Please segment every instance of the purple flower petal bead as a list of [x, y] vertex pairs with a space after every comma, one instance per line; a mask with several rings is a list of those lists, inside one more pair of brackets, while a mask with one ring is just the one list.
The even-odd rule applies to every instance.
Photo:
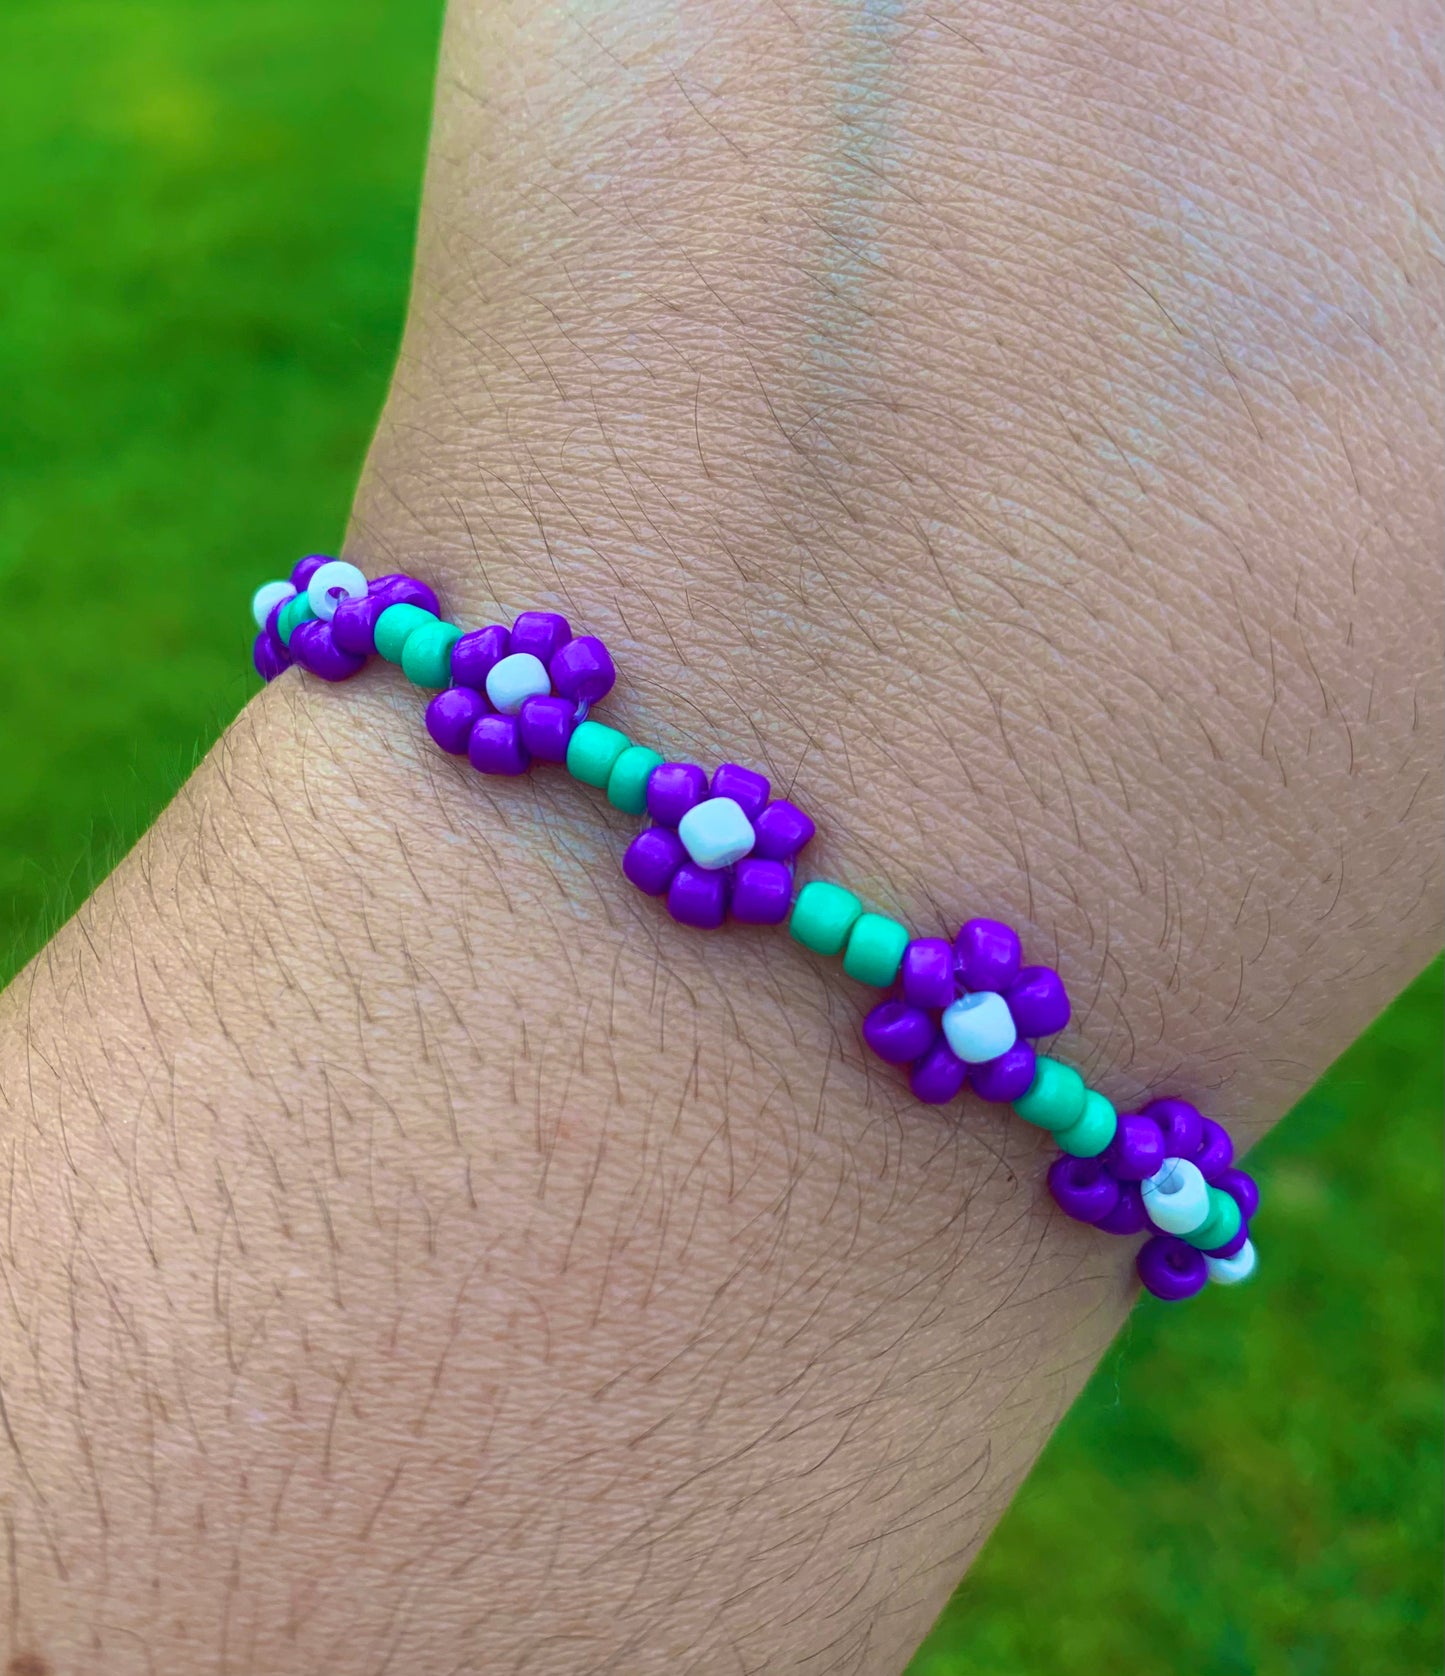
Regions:
[[1223, 1126], [1211, 1119], [1205, 1118], [1201, 1120], [1201, 1140], [1192, 1160], [1209, 1183], [1214, 1184], [1220, 1175], [1232, 1165], [1234, 1152], [1232, 1138]]
[[649, 896], [660, 896], [666, 892], [686, 858], [684, 846], [676, 833], [666, 828], [653, 827], [644, 830], [634, 838], [623, 856], [622, 867], [625, 877], [637, 888]]
[[764, 775], [737, 764], [723, 763], [715, 770], [711, 778], [709, 794], [712, 798], [727, 797], [739, 805], [750, 824], [760, 816], [770, 796], [770, 783]]
[[660, 825], [674, 828], [687, 812], [707, 797], [708, 779], [702, 768], [694, 764], [664, 762], [654, 769], [647, 783], [647, 813]]
[[1060, 1208], [1073, 1219], [1088, 1224], [1095, 1224], [1115, 1210], [1120, 1196], [1120, 1185], [1096, 1159], [1067, 1156], [1057, 1158], [1048, 1170], [1047, 1179], [1050, 1193]]
[[1170, 1096], [1150, 1101], [1144, 1108], [1144, 1114], [1153, 1118], [1159, 1125], [1163, 1134], [1167, 1156], [1192, 1160], [1201, 1140], [1202, 1118], [1197, 1108], [1187, 1101]]
[[1207, 1284], [1208, 1274], [1204, 1254], [1177, 1237], [1157, 1234], [1141, 1247], [1136, 1259], [1136, 1265], [1140, 1280], [1152, 1294], [1167, 1301], [1178, 1301], [1197, 1294]]
[[522, 743], [532, 756], [544, 762], [565, 763], [570, 740], [576, 726], [576, 706], [572, 700], [555, 695], [537, 695], [525, 700], [519, 713], [520, 728]]
[[1108, 1168], [1121, 1180], [1142, 1181], [1161, 1168], [1167, 1155], [1163, 1131], [1153, 1118], [1140, 1113], [1125, 1113], [1118, 1116], [1115, 1135], [1104, 1155]]
[[292, 633], [289, 649], [291, 657], [311, 674], [329, 682], [339, 682], [356, 674], [365, 666], [365, 658], [348, 654], [336, 645], [330, 623], [313, 619], [298, 624]]
[[384, 610], [393, 604], [408, 603], [439, 615], [440, 609], [436, 594], [427, 584], [405, 574], [393, 573], [372, 580], [364, 597], [346, 599], [338, 605], [331, 623], [334, 640], [342, 650], [356, 656], [370, 657], [375, 651], [374, 633], [377, 621]]
[[954, 950], [945, 938], [918, 938], [910, 942], [905, 950], [900, 969], [904, 999], [912, 1006], [942, 1011], [954, 1001], [957, 991], [954, 970]]
[[269, 683], [291, 666], [293, 661], [288, 651], [280, 645], [274, 636], [263, 630], [257, 634], [253, 644], [253, 662], [257, 672], [265, 682]]
[[1137, 1183], [1123, 1180], [1119, 1185], [1119, 1198], [1114, 1210], [1094, 1224], [1102, 1231], [1118, 1237], [1129, 1237], [1141, 1232], [1149, 1225], [1141, 1192]]
[[767, 860], [785, 861], [794, 857], [811, 841], [816, 831], [815, 824], [805, 812], [786, 799], [777, 799], [768, 803], [753, 822], [755, 833], [754, 855]]
[[968, 1066], [952, 1052], [940, 1031], [933, 1045], [915, 1062], [910, 1075], [910, 1087], [915, 1097], [924, 1103], [945, 1105], [962, 1091], [968, 1076]]
[[956, 969], [964, 987], [969, 990], [1005, 992], [1020, 975], [1022, 948], [1017, 934], [1009, 927], [999, 922], [981, 918], [969, 921], [962, 926], [955, 941]]
[[530, 756], [521, 740], [519, 717], [491, 713], [481, 716], [474, 726], [468, 744], [467, 753], [472, 766], [480, 772], [500, 776], [516, 776], [525, 773], [530, 764]]
[[601, 640], [593, 636], [580, 636], [570, 640], [555, 653], [548, 666], [554, 692], [576, 702], [597, 703], [611, 691], [616, 679], [616, 672], [613, 660]]
[[333, 562], [333, 555], [313, 554], [301, 558], [293, 568], [290, 579], [299, 594], [305, 592], [312, 577], [323, 564]]
[[991, 1060], [973, 1066], [971, 1073], [971, 1086], [980, 1097], [992, 1103], [1011, 1103], [1023, 1097], [1033, 1085], [1037, 1069], [1037, 1054], [1030, 1044], [1020, 1041], [1005, 1053]]
[[704, 869], [688, 861], [679, 868], [668, 889], [667, 908], [672, 918], [680, 924], [701, 929], [714, 929], [723, 923], [727, 908], [728, 879], [726, 869]]
[[731, 910], [734, 919], [743, 924], [769, 925], [780, 924], [787, 918], [793, 899], [793, 877], [790, 869], [780, 861], [750, 857], [738, 863], [734, 870]]
[[461, 755], [467, 753], [474, 725], [489, 708], [482, 695], [467, 687], [452, 687], [437, 693], [428, 704], [424, 719], [428, 733], [439, 747], [450, 754]]
[[1208, 1250], [1204, 1253], [1207, 1257], [1226, 1259], [1238, 1254], [1250, 1237], [1249, 1222], [1241, 1217], [1241, 1223], [1233, 1238], [1219, 1247]]
[[1031, 1039], [1055, 1035], [1066, 1027], [1071, 1015], [1070, 1003], [1062, 980], [1057, 971], [1047, 966], [1033, 966], [1022, 969], [1004, 997], [1020, 1035]]
[[484, 691], [487, 676], [493, 667], [510, 653], [510, 633], [503, 625], [495, 624], [463, 633], [452, 647], [451, 658], [452, 683]]
[[1257, 1213], [1260, 1200], [1259, 1188], [1253, 1177], [1238, 1167], [1231, 1167], [1222, 1171], [1212, 1184], [1231, 1195], [1240, 1206], [1243, 1218], [1247, 1222]]
[[527, 611], [518, 615], [510, 629], [510, 653], [527, 653], [537, 657], [544, 665], [548, 665], [556, 655], [572, 638], [570, 625], [566, 618], [556, 613], [541, 611]]
[[875, 1054], [886, 1063], [893, 1065], [907, 1064], [920, 1059], [931, 1047], [938, 1035], [937, 1021], [926, 1012], [902, 1001], [883, 1001], [868, 1013], [862, 1027], [864, 1039]]

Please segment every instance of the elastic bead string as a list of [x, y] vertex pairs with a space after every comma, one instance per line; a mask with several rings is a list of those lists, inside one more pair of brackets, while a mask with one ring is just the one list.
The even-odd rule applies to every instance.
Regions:
[[697, 764], [672, 762], [588, 714], [615, 685], [616, 667], [600, 639], [573, 635], [566, 618], [551, 612], [522, 612], [513, 623], [465, 631], [442, 619], [436, 594], [424, 583], [400, 573], [370, 580], [348, 563], [313, 554], [297, 563], [288, 582], [267, 582], [253, 597], [255, 669], [268, 683], [294, 663], [327, 682], [347, 679], [378, 654], [433, 696], [424, 723], [436, 744], [484, 773], [516, 777], [539, 761], [562, 764], [573, 778], [603, 792], [614, 808], [648, 820], [621, 857], [624, 877], [683, 925], [709, 930], [728, 922], [786, 926], [796, 942], [823, 956], [840, 957], [850, 978], [885, 994], [863, 1019], [862, 1039], [881, 1061], [906, 1069], [912, 1094], [927, 1104], [951, 1103], [966, 1088], [1052, 1134], [1061, 1154], [1048, 1169], [1048, 1191], [1064, 1214], [1117, 1236], [1150, 1235], [1135, 1257], [1139, 1278], [1153, 1295], [1172, 1301], [1250, 1277], [1257, 1261], [1248, 1230], [1260, 1202], [1256, 1181], [1234, 1165], [1229, 1132], [1182, 1098], [1162, 1097], [1123, 1115], [1076, 1071], [1038, 1048], [1068, 1025], [1072, 1011], [1062, 978], [1053, 967], [1024, 964], [1020, 938], [1000, 921], [972, 918], [951, 938], [914, 936], [901, 921], [872, 911], [844, 886], [816, 877], [796, 888], [795, 865], [817, 830], [805, 810], [773, 795], [766, 775], [726, 762], [709, 774]]

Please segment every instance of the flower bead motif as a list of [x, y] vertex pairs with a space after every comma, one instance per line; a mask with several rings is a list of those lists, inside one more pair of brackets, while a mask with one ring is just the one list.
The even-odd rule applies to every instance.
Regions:
[[1062, 980], [1051, 966], [1023, 966], [1021, 941], [1011, 928], [997, 921], [977, 919], [965, 923], [952, 943], [942, 938], [915, 938], [905, 950], [899, 973], [899, 993], [873, 1009], [864, 1021], [863, 1035], [870, 1048], [888, 1063], [909, 1066], [912, 1092], [927, 1103], [946, 1103], [968, 1085], [988, 1101], [1004, 1103], [1019, 1099], [1033, 1083], [1037, 1056], [1031, 1040], [1055, 1034], [1068, 1024], [1071, 1009]]
[[644, 894], [665, 897], [669, 913], [679, 923], [701, 929], [717, 928], [729, 918], [747, 924], [782, 924], [793, 902], [793, 860], [815, 834], [814, 822], [787, 799], [773, 799], [767, 777], [737, 764], [722, 763], [710, 777], [697, 764], [662, 762], [652, 769], [646, 784], [645, 806], [653, 824], [639, 833], [623, 856], [623, 874]]

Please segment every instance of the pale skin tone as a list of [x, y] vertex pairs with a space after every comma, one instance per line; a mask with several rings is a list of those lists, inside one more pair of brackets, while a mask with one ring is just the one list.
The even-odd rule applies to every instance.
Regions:
[[[1439, 946], [1438, 252], [1430, 231], [1431, 6], [974, 7], [486, 8], [461, 0], [447, 30], [412, 318], [345, 552], [367, 570], [421, 573], [465, 625], [548, 606], [607, 639], [624, 673], [606, 717], [672, 756], [760, 765], [820, 819], [810, 865], [931, 933], [978, 912], [1009, 919], [1070, 984], [1077, 1018], [1058, 1048], [1123, 1109], [1153, 1091], [1191, 1096], [1249, 1141], [1285, 1109]], [[892, 1672], [901, 1668], [1133, 1301], [1132, 1249], [1050, 1213], [1040, 1137], [997, 1107], [922, 1108], [858, 1043], [864, 993], [776, 932], [685, 933], [620, 879], [629, 823], [558, 772], [488, 783], [425, 741], [416, 692], [382, 666], [337, 690], [288, 675], [246, 710], [144, 844], [5, 997], [0, 1349], [3, 1651], [15, 1673]]]

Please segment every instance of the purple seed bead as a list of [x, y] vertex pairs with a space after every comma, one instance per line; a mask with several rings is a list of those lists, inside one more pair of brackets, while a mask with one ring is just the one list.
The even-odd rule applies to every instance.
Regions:
[[390, 574], [370, 581], [366, 595], [358, 599], [346, 599], [339, 604], [331, 622], [334, 640], [341, 649], [353, 655], [368, 657], [375, 652], [374, 635], [377, 620], [386, 608], [395, 603], [409, 603], [439, 615], [439, 603], [433, 590], [420, 580], [401, 574]]
[[1206, 1251], [1205, 1256], [1224, 1259], [1236, 1255], [1243, 1247], [1250, 1237], [1248, 1221], [1242, 1218], [1239, 1228], [1234, 1237], [1223, 1245]]
[[495, 665], [508, 655], [510, 640], [509, 632], [504, 626], [496, 624], [464, 633], [453, 645], [451, 655], [452, 682], [481, 691], [485, 689], [486, 676]]
[[702, 767], [692, 764], [666, 762], [655, 768], [647, 783], [647, 811], [653, 820], [662, 826], [675, 827], [683, 816], [706, 797], [708, 782]]
[[753, 823], [756, 837], [753, 855], [770, 860], [785, 861], [794, 857], [811, 841], [816, 831], [815, 824], [805, 812], [788, 800], [778, 799], [768, 803]]
[[1045, 966], [1024, 967], [1004, 996], [1019, 1034], [1030, 1039], [1055, 1035], [1067, 1026], [1072, 1011], [1061, 976], [1053, 968]]
[[1037, 1069], [1037, 1054], [1030, 1044], [1020, 1041], [1005, 1053], [992, 1060], [974, 1065], [970, 1074], [972, 1087], [984, 1100], [994, 1103], [1011, 1103], [1025, 1095], [1033, 1085]]
[[1166, 1156], [1192, 1160], [1200, 1144], [1202, 1119], [1196, 1107], [1184, 1100], [1165, 1096], [1150, 1102], [1144, 1107], [1144, 1114], [1153, 1118], [1159, 1125], [1163, 1134]]
[[554, 691], [558, 694], [578, 702], [597, 703], [610, 692], [615, 682], [616, 674], [614, 663], [603, 642], [592, 636], [579, 636], [567, 642], [550, 660], [548, 667]]
[[291, 666], [292, 660], [289, 654], [273, 636], [262, 630], [256, 637], [253, 644], [253, 662], [257, 672], [265, 682], [269, 683]]
[[1154, 1174], [1162, 1165], [1167, 1154], [1163, 1132], [1154, 1118], [1140, 1113], [1119, 1114], [1114, 1138], [1105, 1152], [1104, 1158], [1112, 1173], [1121, 1180], [1141, 1181]]
[[959, 976], [967, 990], [1005, 992], [1020, 974], [1022, 952], [1020, 940], [1014, 930], [1000, 922], [980, 918], [969, 921], [962, 926], [955, 941], [956, 968]]
[[495, 775], [514, 776], [526, 773], [531, 758], [521, 740], [519, 718], [514, 716], [491, 713], [482, 715], [474, 725], [468, 742], [467, 753], [472, 766], [480, 772]]
[[299, 594], [305, 592], [313, 575], [322, 565], [332, 562], [332, 555], [312, 554], [300, 559], [293, 568], [290, 579]]
[[365, 658], [349, 654], [336, 645], [329, 623], [313, 619], [298, 624], [292, 633], [289, 650], [291, 657], [310, 673], [329, 682], [339, 682], [356, 674], [365, 666]]
[[709, 870], [703, 869], [690, 862], [685, 862], [677, 871], [668, 889], [667, 908], [673, 919], [681, 924], [701, 929], [714, 929], [722, 924], [726, 914], [728, 881], [725, 869]]
[[910, 1088], [916, 1098], [925, 1103], [944, 1104], [955, 1098], [964, 1087], [968, 1074], [968, 1066], [954, 1054], [940, 1032], [932, 1046], [914, 1063], [910, 1076]]
[[1257, 1212], [1260, 1200], [1259, 1188], [1253, 1177], [1241, 1169], [1232, 1166], [1222, 1171], [1212, 1184], [1231, 1195], [1239, 1205], [1245, 1222], [1252, 1219]]
[[1120, 1237], [1133, 1236], [1144, 1230], [1148, 1223], [1147, 1215], [1139, 1186], [1133, 1181], [1121, 1181], [1119, 1199], [1114, 1209], [1095, 1224], [1101, 1231]]
[[1141, 1247], [1135, 1260], [1141, 1282], [1152, 1294], [1167, 1301], [1178, 1301], [1197, 1294], [1207, 1284], [1208, 1274], [1204, 1254], [1181, 1239], [1167, 1235], [1156, 1235]]
[[1233, 1161], [1234, 1149], [1231, 1137], [1224, 1127], [1213, 1120], [1205, 1118], [1201, 1120], [1201, 1140], [1192, 1160], [1210, 1184], [1216, 1183], [1221, 1173], [1229, 1168]]
[[518, 615], [511, 628], [510, 652], [515, 653], [528, 653], [535, 656], [545, 665], [549, 665], [552, 659], [571, 638], [571, 628], [566, 618], [556, 613], [541, 611], [528, 611]]
[[738, 863], [735, 869], [731, 907], [733, 918], [743, 924], [769, 925], [780, 924], [787, 918], [793, 898], [793, 878], [791, 870], [780, 861], [751, 857]]
[[522, 743], [531, 755], [543, 761], [562, 763], [566, 761], [568, 747], [576, 725], [576, 706], [570, 699], [553, 695], [538, 695], [528, 699], [523, 703], [519, 716]]
[[886, 1063], [896, 1065], [911, 1063], [925, 1055], [939, 1034], [936, 1020], [923, 1010], [900, 1001], [888, 1000], [874, 1007], [865, 1017], [862, 1028], [865, 1041], [875, 1054]]
[[467, 753], [471, 734], [475, 724], [490, 708], [480, 694], [466, 687], [453, 687], [437, 693], [428, 704], [424, 718], [427, 731], [439, 747], [449, 753], [459, 755]]
[[370, 581], [367, 597], [380, 599], [383, 603], [381, 608], [400, 603], [414, 604], [434, 615], [441, 616], [438, 596], [426, 582], [405, 573], [389, 573]]
[[754, 822], [761, 814], [769, 798], [770, 784], [767, 778], [761, 774], [734, 763], [723, 763], [712, 774], [709, 791], [712, 798], [727, 797], [738, 803], [749, 822]]
[[622, 866], [625, 877], [637, 888], [649, 896], [659, 896], [668, 890], [679, 868], [687, 858], [685, 848], [674, 831], [654, 826], [643, 831], [634, 838], [624, 854]]
[[941, 1010], [949, 1006], [956, 997], [953, 949], [945, 938], [919, 938], [910, 942], [904, 952], [900, 970], [904, 999], [913, 1006]]
[[1065, 1155], [1056, 1159], [1047, 1172], [1048, 1187], [1056, 1203], [1069, 1217], [1084, 1223], [1095, 1224], [1115, 1210], [1120, 1196], [1120, 1185], [1108, 1172], [1097, 1158], [1078, 1158]]

